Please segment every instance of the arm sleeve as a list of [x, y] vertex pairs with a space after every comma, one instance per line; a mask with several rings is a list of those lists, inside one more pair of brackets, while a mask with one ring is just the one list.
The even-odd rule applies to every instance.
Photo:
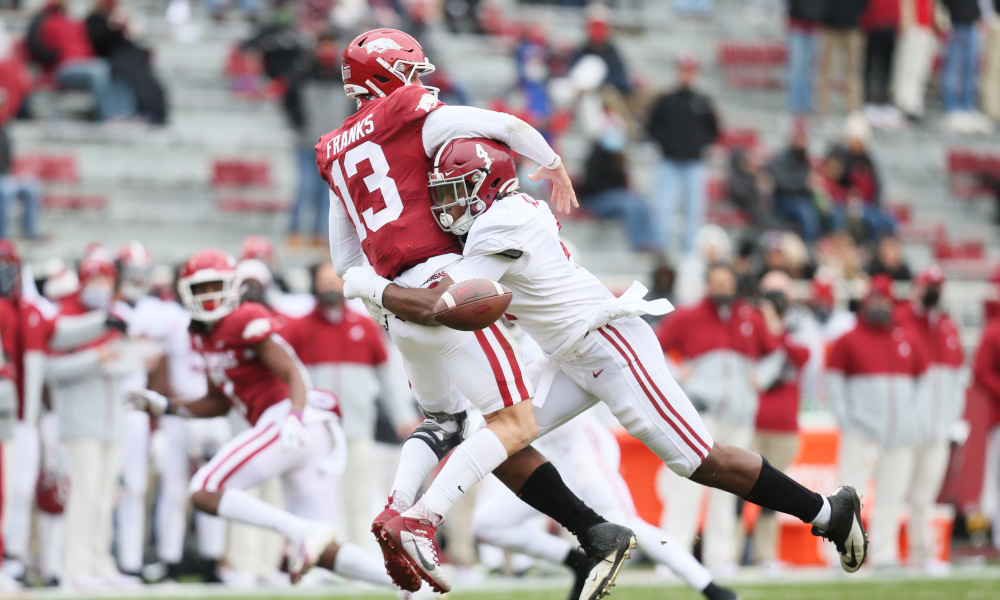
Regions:
[[423, 142], [426, 155], [431, 158], [439, 146], [453, 138], [463, 138], [482, 137], [498, 140], [508, 145], [513, 151], [534, 161], [538, 164], [551, 167], [556, 163], [557, 156], [542, 134], [522, 120], [509, 114], [471, 107], [459, 106], [443, 106], [427, 114], [422, 130]]
[[96, 350], [90, 349], [59, 356], [50, 356], [46, 361], [46, 378], [52, 381], [60, 383], [82, 378], [87, 375], [93, 377], [95, 373], [101, 373], [101, 366], [99, 356]]
[[478, 255], [463, 259], [448, 269], [448, 275], [456, 282], [460, 282], [480, 278], [498, 281], [507, 273], [515, 261], [506, 257], [494, 255]]
[[336, 271], [339, 276], [343, 276], [347, 269], [365, 264], [366, 260], [362, 251], [361, 243], [354, 226], [351, 222], [339, 197], [330, 190], [330, 220], [329, 227], [331, 259]]
[[44, 352], [37, 350], [29, 350], [24, 353], [23, 366], [23, 406], [24, 422], [33, 425], [37, 424], [41, 412], [42, 394], [45, 381], [47, 357]]
[[53, 334], [49, 342], [51, 349], [56, 350], [70, 350], [86, 344], [106, 333], [105, 323], [108, 315], [102, 311], [93, 311], [79, 316], [61, 316], [56, 320]]

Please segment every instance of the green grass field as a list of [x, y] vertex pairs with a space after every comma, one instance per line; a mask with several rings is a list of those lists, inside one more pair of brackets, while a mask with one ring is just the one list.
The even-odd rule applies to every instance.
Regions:
[[[963, 571], [949, 578], [934, 579], [869, 572], [853, 576], [831, 576], [827, 573], [808, 574], [798, 573], [783, 582], [754, 580], [730, 584], [744, 600], [1000, 600], [1000, 571], [994, 567], [979, 571]], [[152, 586], [144, 588], [140, 593], [124, 591], [96, 596], [59, 592], [29, 592], [20, 597], [42, 600], [97, 598], [119, 600], [145, 599], [168, 600], [274, 600], [287, 598], [353, 600], [389, 600], [398, 597], [390, 593], [364, 590], [344, 585], [311, 588], [238, 590], [197, 585], [172, 586]], [[541, 579], [491, 579], [471, 587], [460, 588], [447, 596], [447, 600], [564, 600], [568, 591], [567, 582], [559, 578]], [[698, 600], [701, 595], [675, 582], [651, 585], [649, 573], [633, 572], [623, 575], [621, 584], [615, 588], [608, 600]]]

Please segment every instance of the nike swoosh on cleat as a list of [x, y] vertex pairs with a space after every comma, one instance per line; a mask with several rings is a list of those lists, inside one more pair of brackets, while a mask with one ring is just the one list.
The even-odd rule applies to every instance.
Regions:
[[429, 563], [420, 550], [419, 545], [414, 544], [414, 547], [416, 551], [418, 557], [426, 571], [428, 572], [435, 571], [436, 565], [432, 563]]
[[851, 556], [850, 561], [844, 561], [844, 565], [850, 568], [856, 568], [858, 565], [856, 558], [855, 549], [854, 545], [852, 542], [851, 551]]

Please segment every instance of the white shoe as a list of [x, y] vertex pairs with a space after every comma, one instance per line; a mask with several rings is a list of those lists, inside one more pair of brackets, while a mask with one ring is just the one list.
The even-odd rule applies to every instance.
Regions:
[[291, 544], [288, 553], [288, 573], [293, 584], [297, 583], [304, 573], [317, 563], [325, 550], [334, 543], [336, 536], [336, 529], [331, 525], [325, 522], [313, 521], [309, 527], [309, 532], [303, 540]]
[[861, 522], [861, 504], [860, 497], [854, 488], [849, 486], [842, 486], [827, 498], [831, 507], [830, 524], [824, 531], [815, 526], [811, 529], [813, 535], [820, 536], [834, 543], [840, 558], [840, 563], [843, 570], [850, 573], [856, 572], [864, 562], [867, 554], [868, 541], [867, 534]]
[[219, 567], [219, 576], [224, 585], [232, 588], [241, 589], [248, 589], [257, 586], [257, 579], [255, 575], [234, 570], [231, 567]]

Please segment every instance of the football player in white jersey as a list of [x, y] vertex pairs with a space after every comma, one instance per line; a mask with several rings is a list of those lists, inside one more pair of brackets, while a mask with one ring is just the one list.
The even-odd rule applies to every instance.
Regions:
[[434, 326], [434, 305], [452, 282], [481, 278], [501, 282], [514, 292], [508, 313], [548, 354], [547, 364], [528, 370], [536, 387], [535, 413], [540, 435], [552, 430], [602, 400], [628, 432], [647, 446], [677, 474], [701, 484], [722, 489], [761, 506], [793, 515], [814, 526], [812, 532], [835, 543], [844, 571], [856, 572], [866, 557], [867, 537], [860, 518], [861, 501], [855, 489], [842, 486], [827, 498], [802, 486], [750, 451], [714, 442], [694, 407], [668, 371], [660, 346], [641, 314], [662, 314], [672, 309], [667, 301], [644, 302], [645, 289], [637, 282], [618, 299], [592, 274], [573, 262], [559, 238], [559, 226], [547, 204], [519, 192], [511, 149], [495, 141], [479, 137], [447, 141], [437, 151], [429, 183], [435, 203], [433, 210], [441, 227], [464, 238], [463, 258], [446, 267], [447, 275], [436, 288], [405, 288], [386, 282], [369, 267], [354, 267], [345, 273], [345, 295], [374, 301], [408, 322]]

